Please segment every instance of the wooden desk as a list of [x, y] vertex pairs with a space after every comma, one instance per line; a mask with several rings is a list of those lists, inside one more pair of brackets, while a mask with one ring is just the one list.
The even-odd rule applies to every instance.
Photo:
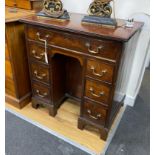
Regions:
[[[115, 29], [110, 29], [99, 26], [81, 24], [82, 15], [78, 14], [71, 14], [71, 18], [70, 21], [58, 21], [43, 17], [38, 17], [35, 15], [20, 20], [25, 24], [25, 30], [27, 45], [27, 50], [29, 61], [29, 66], [31, 77], [31, 83], [33, 95], [32, 98], [32, 104], [35, 109], [38, 105], [42, 104], [49, 108], [50, 115], [55, 116], [60, 106], [67, 97], [77, 100], [80, 104], [80, 115], [78, 121], [78, 129], [84, 129], [85, 125], [92, 125], [100, 130], [102, 140], [106, 139], [112, 122], [120, 108], [121, 104], [113, 100], [119, 65], [124, 47], [124, 42], [128, 41], [138, 30], [142, 27], [143, 23], [135, 22], [134, 27], [129, 29], [127, 28], [119, 27]], [[123, 23], [123, 20], [119, 20], [119, 24]], [[46, 52], [47, 54], [47, 61], [46, 58]]]

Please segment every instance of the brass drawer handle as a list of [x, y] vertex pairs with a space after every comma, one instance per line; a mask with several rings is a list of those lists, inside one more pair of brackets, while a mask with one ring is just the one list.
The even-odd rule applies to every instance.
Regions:
[[99, 95], [98, 95], [94, 93], [94, 90], [91, 86], [90, 89], [89, 89], [91, 93], [91, 95], [93, 95], [95, 97], [99, 98], [103, 96], [104, 95], [104, 91], [100, 92]]
[[97, 116], [93, 116], [91, 110], [89, 108], [87, 111], [90, 117], [96, 120], [100, 119], [102, 115], [100, 114], [101, 113], [97, 114]]
[[46, 92], [42, 94], [41, 94], [39, 90], [36, 90], [37, 95], [42, 98], [44, 98], [48, 95], [47, 94]]
[[95, 67], [93, 66], [91, 66], [92, 74], [97, 76], [100, 77], [101, 77], [107, 73], [107, 70], [106, 69], [101, 71], [101, 74], [95, 72]]
[[44, 52], [39, 55], [41, 56], [37, 56], [37, 52], [34, 50], [32, 50], [32, 53], [34, 57], [35, 58], [39, 60], [41, 60], [45, 54]]
[[[38, 40], [45, 42], [47, 40], [40, 38], [40, 33], [38, 31], [36, 34], [38, 38]], [[46, 38], [50, 37], [49, 36], [48, 33], [45, 37]]]
[[98, 49], [96, 51], [92, 50], [91, 51], [91, 47], [90, 43], [86, 43], [86, 45], [88, 48], [89, 53], [94, 54], [98, 54], [100, 49], [104, 48], [103, 47], [102, 45], [96, 48]]
[[36, 34], [38, 38], [38, 40], [42, 41], [43, 43], [44, 41], [45, 51], [45, 55], [44, 53], [45, 58], [45, 62], [48, 63], [47, 50], [47, 40], [46, 40], [49, 36], [48, 33], [45, 37], [46, 39], [44, 39], [40, 38], [40, 33], [38, 31]]
[[34, 73], [36, 77], [37, 78], [42, 80], [42, 79], [47, 75], [44, 73], [40, 75], [38, 75], [38, 71], [36, 70], [35, 69]]

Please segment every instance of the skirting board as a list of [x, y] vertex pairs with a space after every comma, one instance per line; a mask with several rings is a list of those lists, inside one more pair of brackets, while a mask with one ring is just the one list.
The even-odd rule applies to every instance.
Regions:
[[121, 92], [115, 92], [114, 100], [121, 102], [124, 98], [124, 105], [128, 105], [132, 107], [134, 106], [137, 95], [133, 97], [133, 96], [128, 95]]
[[26, 95], [19, 99], [9, 95], [6, 93], [5, 94], [5, 101], [20, 109], [27, 105], [31, 100], [31, 93], [30, 92], [26, 94]]
[[125, 105], [128, 105], [132, 107], [134, 106], [137, 95], [134, 97], [127, 95], [126, 96], [124, 102]]

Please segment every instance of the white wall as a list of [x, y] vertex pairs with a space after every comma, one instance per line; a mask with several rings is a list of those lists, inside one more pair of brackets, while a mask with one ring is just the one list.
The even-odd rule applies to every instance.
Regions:
[[[115, 7], [116, 17], [119, 18], [127, 18], [134, 13], [139, 12], [144, 12], [148, 14], [149, 14], [150, 8], [149, 9], [150, 1], [148, 0], [115, 0]], [[87, 14], [87, 11], [90, 3], [94, 1], [92, 0], [62, 0], [65, 10], [66, 8], [69, 12], [82, 13]]]
[[141, 20], [146, 23], [145, 24], [143, 27], [142, 31], [136, 34], [126, 45], [125, 52], [123, 53], [123, 57], [120, 68], [119, 73], [115, 95], [115, 99], [120, 101], [126, 94], [126, 96], [124, 102], [126, 104], [133, 106], [134, 104], [140, 88], [143, 77], [145, 70], [145, 68], [148, 62], [149, 58], [149, 43], [150, 39], [149, 30], [149, 16], [143, 13], [140, 13], [135, 15], [131, 17], [133, 17], [138, 20]]
[[143, 12], [147, 14], [151, 14], [149, 13], [150, 11], [150, 7], [149, 9], [150, 1], [148, 0], [115, 0], [115, 7], [116, 13], [116, 17], [123, 18], [127, 18], [133, 14], [139, 12]]
[[[118, 83], [116, 90], [116, 96], [115, 94], [116, 99], [120, 100], [126, 94], [125, 103], [126, 104], [133, 106], [140, 87], [145, 68], [145, 61], [149, 56], [147, 48], [148, 50], [149, 38], [149, 18], [146, 14], [150, 15], [150, 1], [148, 0], [115, 0], [115, 12], [116, 18], [120, 18], [127, 19], [130, 17], [134, 17], [136, 19], [140, 21], [144, 21], [145, 25], [141, 33], [142, 34], [137, 34], [126, 46], [126, 50], [124, 54], [124, 62], [122, 62], [122, 66], [120, 67], [120, 71]], [[90, 4], [94, 0], [62, 0], [65, 9], [66, 9], [70, 12], [80, 13], [87, 14], [87, 11]], [[137, 47], [135, 44], [137, 41]], [[135, 14], [138, 13], [137, 15]]]
[[149, 52], [150, 34], [150, 23], [149, 21], [150, 17], [148, 15], [140, 13], [141, 14], [135, 14], [133, 17], [138, 20], [142, 20], [145, 23], [139, 37], [138, 42], [136, 48], [134, 52], [134, 56], [132, 62], [132, 70], [131, 70], [127, 86], [127, 88], [126, 92], [127, 96], [125, 102], [125, 103], [130, 105], [133, 106], [136, 98], [138, 94], [141, 84], [145, 70], [147, 64], [149, 59]]
[[90, 3], [93, 1], [91, 0], [61, 0], [63, 3], [65, 10], [66, 8], [68, 12], [70, 12], [81, 13], [86, 14]]

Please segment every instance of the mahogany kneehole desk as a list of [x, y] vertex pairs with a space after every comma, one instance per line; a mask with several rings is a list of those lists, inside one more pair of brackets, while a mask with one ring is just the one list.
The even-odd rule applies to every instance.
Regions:
[[[38, 17], [35, 15], [21, 19], [21, 22], [25, 23], [25, 30], [30, 74], [32, 90], [32, 106], [35, 108], [42, 104], [49, 108], [49, 112], [51, 116], [55, 116], [60, 106], [67, 97], [80, 101], [80, 115], [78, 119], [78, 129], [84, 129], [85, 125], [91, 125], [99, 129], [100, 133], [102, 139], [106, 140], [111, 125], [122, 104], [113, 100], [118, 70], [125, 41], [126, 42], [142, 27], [143, 23], [135, 22], [134, 28], [127, 29], [121, 27], [114, 29], [103, 28], [102, 26], [86, 25], [81, 24], [81, 21], [84, 15], [76, 14], [70, 14], [71, 18], [70, 21], [59, 21], [43, 17]], [[124, 22], [121, 19], [120, 22]]]

